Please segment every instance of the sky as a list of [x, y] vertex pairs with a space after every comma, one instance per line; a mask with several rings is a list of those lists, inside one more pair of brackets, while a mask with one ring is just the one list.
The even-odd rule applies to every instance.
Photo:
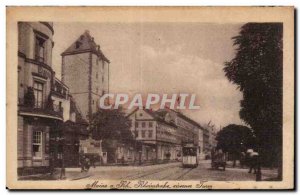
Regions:
[[235, 54], [235, 50], [232, 44], [232, 37], [237, 35], [242, 24], [186, 23], [181, 23], [173, 22], [171, 23], [54, 23], [54, 35], [53, 39], [55, 43], [53, 50], [53, 68], [58, 78], [60, 78], [61, 72], [61, 58], [60, 54], [72, 44], [85, 30], [89, 30], [96, 43], [100, 45], [101, 49], [106, 57], [110, 60], [110, 93], [161, 93], [192, 93], [196, 94], [196, 104], [200, 106], [200, 110], [183, 110], [182, 112], [201, 124], [205, 124], [211, 121], [217, 128], [225, 126], [229, 124], [243, 124], [239, 117], [240, 103], [243, 94], [237, 89], [237, 86], [229, 82], [225, 75], [223, 70], [224, 62], [232, 59]]

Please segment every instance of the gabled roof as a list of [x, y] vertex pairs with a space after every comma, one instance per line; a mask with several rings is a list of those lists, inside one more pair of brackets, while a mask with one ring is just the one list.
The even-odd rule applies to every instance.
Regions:
[[101, 58], [103, 60], [109, 63], [110, 61], [105, 57], [103, 53], [100, 49], [100, 46], [95, 43], [94, 38], [90, 35], [89, 31], [86, 30], [82, 35], [80, 35], [78, 39], [74, 42], [61, 54], [62, 56], [75, 54], [80, 53], [91, 52], [95, 54]]
[[[143, 109], [143, 111], [144, 111], [154, 118], [154, 120], [155, 120], [164, 124], [167, 125], [177, 128], [177, 127], [174, 123], [166, 121], [163, 116], [162, 118], [158, 113], [153, 111], [150, 109]], [[134, 109], [131, 113], [130, 113], [126, 116], [128, 117], [135, 113], [138, 109], [139, 111], [139, 108]]]
[[159, 110], [156, 112], [160, 114], [159, 115], [163, 116], [164, 117], [168, 112], [168, 110], [176, 113], [178, 117], [179, 116], [181, 118], [194, 125], [201, 129], [204, 129], [200, 124], [188, 117], [180, 112], [177, 111], [169, 108], [165, 108], [167, 109]]

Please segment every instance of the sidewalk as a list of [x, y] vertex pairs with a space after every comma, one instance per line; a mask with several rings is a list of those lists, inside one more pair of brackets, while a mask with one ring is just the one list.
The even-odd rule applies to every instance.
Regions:
[[21, 180], [77, 180], [87, 178], [91, 176], [91, 173], [89, 172], [81, 172], [81, 169], [79, 168], [73, 168], [70, 170], [67, 169], [69, 168], [66, 168], [65, 175], [66, 176], [61, 179], [60, 177], [61, 173], [61, 169], [57, 168], [52, 175], [50, 173], [44, 174], [39, 174], [24, 176], [19, 176], [18, 179]]
[[[263, 167], [261, 169], [262, 176], [262, 180], [271, 180], [275, 179], [276, 181], [277, 175], [277, 169], [273, 168], [274, 169]], [[243, 168], [240, 166], [238, 160], [235, 167], [233, 167], [233, 162], [231, 161], [227, 161], [226, 169], [231, 170], [233, 170], [247, 172], [249, 171], [249, 167], [245, 166]]]

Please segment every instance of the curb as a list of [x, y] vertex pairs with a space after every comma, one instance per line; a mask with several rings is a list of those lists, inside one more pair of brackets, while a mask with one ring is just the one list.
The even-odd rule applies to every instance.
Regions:
[[93, 176], [91, 175], [87, 175], [83, 176], [71, 179], [71, 181], [83, 179]]

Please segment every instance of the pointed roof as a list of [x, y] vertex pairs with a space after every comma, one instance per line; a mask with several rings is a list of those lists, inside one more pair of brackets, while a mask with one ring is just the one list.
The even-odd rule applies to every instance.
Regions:
[[101, 50], [100, 47], [100, 45], [97, 45], [94, 40], [94, 37], [91, 36], [88, 30], [87, 30], [81, 35], [80, 35], [78, 39], [74, 42], [61, 54], [62, 56], [76, 54], [80, 53], [91, 52], [95, 54], [101, 58], [103, 60], [109, 63], [110, 62], [105, 56]]

